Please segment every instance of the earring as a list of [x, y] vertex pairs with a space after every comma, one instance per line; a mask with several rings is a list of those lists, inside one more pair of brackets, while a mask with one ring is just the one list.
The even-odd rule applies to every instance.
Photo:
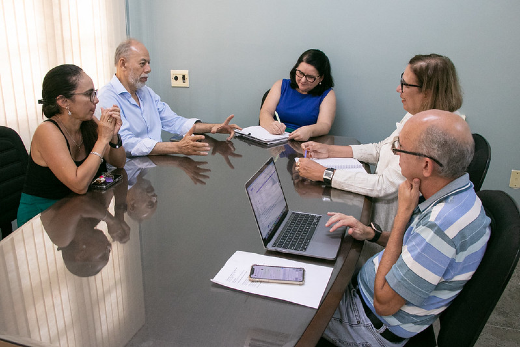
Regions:
[[323, 84], [321, 83], [323, 82], [319, 82], [319, 85]]
[[68, 106], [66, 108], [69, 116], [71, 116], [71, 113]]

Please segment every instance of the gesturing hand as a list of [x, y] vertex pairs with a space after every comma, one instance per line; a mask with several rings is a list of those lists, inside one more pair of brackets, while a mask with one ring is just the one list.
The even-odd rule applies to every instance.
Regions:
[[237, 129], [241, 130], [242, 128], [235, 124], [229, 124], [229, 123], [234, 117], [234, 115], [230, 115], [222, 124], [212, 127], [211, 132], [212, 134], [217, 133], [229, 133], [230, 135], [227, 139], [227, 140], [231, 140], [232, 139], [234, 135], [234, 131]]
[[195, 127], [194, 125], [184, 136], [178, 143], [178, 151], [180, 154], [191, 155], [207, 155], [210, 149], [208, 143], [202, 142], [198, 142], [204, 140], [204, 135], [195, 135], [193, 134]]

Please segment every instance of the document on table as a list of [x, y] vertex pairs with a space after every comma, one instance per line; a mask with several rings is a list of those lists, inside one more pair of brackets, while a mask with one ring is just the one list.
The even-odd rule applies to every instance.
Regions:
[[[315, 265], [281, 258], [240, 251], [236, 251], [211, 281], [218, 284], [234, 289], [250, 293], [279, 299], [287, 301], [317, 309], [325, 290], [332, 272], [332, 267]], [[303, 267], [305, 270], [305, 283], [301, 285], [258, 282], [251, 282], [249, 279], [250, 268], [254, 264], [295, 267]]]
[[243, 130], [235, 130], [235, 133], [240, 136], [242, 136], [253, 141], [262, 143], [266, 145], [286, 142], [288, 140], [289, 134], [288, 132], [284, 132], [284, 134], [279, 135], [275, 135], [271, 134], [265, 129], [260, 126], [252, 126], [241, 129]]
[[[352, 158], [328, 158], [320, 159], [310, 158], [313, 160], [323, 166], [327, 168], [341, 169], [345, 169], [351, 171], [362, 172], [367, 173], [362, 163], [356, 159]], [[301, 158], [295, 158], [296, 162]]]

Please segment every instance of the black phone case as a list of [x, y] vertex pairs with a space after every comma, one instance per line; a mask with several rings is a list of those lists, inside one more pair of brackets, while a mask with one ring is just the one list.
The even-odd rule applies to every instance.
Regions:
[[92, 189], [99, 190], [105, 190], [113, 186], [117, 183], [122, 180], [122, 175], [118, 174], [107, 173], [103, 173], [102, 175], [95, 178], [92, 182], [90, 186]]

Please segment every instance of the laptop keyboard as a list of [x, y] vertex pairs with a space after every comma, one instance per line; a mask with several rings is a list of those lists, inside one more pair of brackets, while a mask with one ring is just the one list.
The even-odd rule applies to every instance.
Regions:
[[298, 251], [304, 251], [306, 250], [320, 220], [321, 216], [304, 213], [292, 212], [282, 231], [272, 246], [276, 247]]

